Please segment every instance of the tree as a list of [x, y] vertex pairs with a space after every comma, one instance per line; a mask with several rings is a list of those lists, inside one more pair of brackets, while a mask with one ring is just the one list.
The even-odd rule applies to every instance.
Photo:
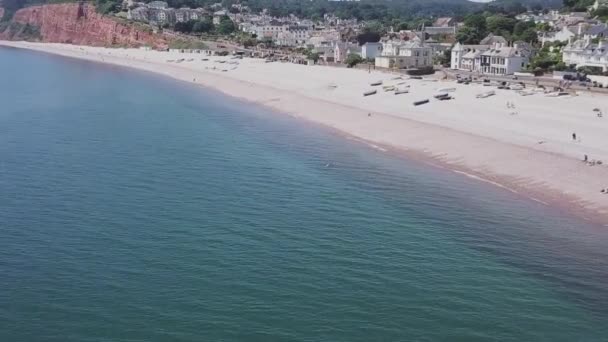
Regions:
[[364, 32], [360, 34], [356, 36], [356, 38], [360, 46], [368, 42], [376, 42], [380, 41], [381, 37], [380, 33], [374, 32]]
[[443, 53], [435, 57], [434, 58], [434, 63], [440, 65], [445, 66], [449, 66], [449, 65], [451, 61], [451, 50], [445, 50]]
[[236, 26], [228, 16], [223, 16], [220, 20], [219, 24], [216, 29], [217, 29], [218, 33], [225, 35], [231, 34], [232, 33], [236, 30]]
[[349, 54], [345, 60], [344, 63], [350, 68], [354, 67], [355, 66], [360, 63], [364, 62], [364, 60], [360, 55], [356, 54]]
[[305, 54], [307, 58], [308, 59], [314, 61], [316, 64], [320, 57], [319, 53], [315, 52], [311, 51], [313, 50], [307, 50]]
[[206, 19], [200, 20], [195, 22], [192, 28], [192, 31], [197, 33], [210, 32], [214, 30], [214, 26], [212, 22], [209, 18], [204, 18]]
[[501, 15], [495, 15], [487, 18], [486, 20], [487, 26], [487, 30], [492, 33], [496, 35], [502, 35], [506, 32], [508, 33], [513, 32], [515, 26], [517, 22], [517, 20], [513, 18], [508, 17]]
[[184, 33], [188, 33], [192, 32], [195, 21], [187, 21], [185, 22], [176, 22], [174, 26], [174, 30], [178, 32]]
[[485, 33], [473, 28], [466, 26], [459, 30], [456, 36], [456, 40], [464, 44], [477, 44], [485, 37]]
[[464, 21], [465, 26], [482, 32], [486, 30], [486, 19], [484, 15], [477, 13], [479, 14], [473, 14], [466, 17]]

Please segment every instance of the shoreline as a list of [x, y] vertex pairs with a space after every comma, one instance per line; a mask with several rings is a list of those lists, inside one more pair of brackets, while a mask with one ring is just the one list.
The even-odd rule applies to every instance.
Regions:
[[[454, 101], [434, 102], [421, 108], [408, 105], [418, 96], [388, 98], [381, 93], [371, 97], [371, 106], [364, 102], [359, 88], [351, 85], [363, 79], [384, 79], [387, 83], [392, 75], [385, 73], [323, 67], [271, 63], [250, 59], [241, 60], [235, 69], [225, 71], [209, 69], [215, 60], [230, 61], [226, 58], [209, 57], [209, 62], [194, 61], [190, 64], [168, 64], [165, 60], [179, 55], [167, 52], [147, 51], [132, 49], [112, 49], [56, 44], [0, 41], [1, 46], [26, 49], [142, 70], [216, 90], [232, 97], [266, 107], [280, 114], [285, 114], [327, 127], [382, 152], [406, 156], [502, 188], [543, 204], [566, 210], [586, 220], [606, 225], [608, 221], [608, 195], [600, 194], [600, 189], [608, 187], [608, 167], [603, 165], [590, 167], [575, 157], [583, 145], [601, 160], [608, 161], [608, 144], [596, 138], [603, 131], [601, 126], [597, 132], [588, 128], [604, 121], [594, 121], [589, 125], [573, 116], [560, 118], [558, 113], [545, 129], [542, 115], [525, 119], [540, 126], [527, 128], [526, 124], [516, 122], [523, 114], [505, 118], [496, 104], [513, 98], [512, 94], [497, 94], [489, 105], [484, 103], [479, 109], [480, 100], [465, 101], [473, 87], [466, 88], [458, 85]], [[557, 140], [553, 136], [543, 139], [546, 143], [536, 145], [537, 136], [552, 135], [561, 120], [583, 134], [585, 140], [580, 143]], [[536, 99], [525, 99], [530, 110], [550, 110], [551, 101], [559, 101], [556, 110], [573, 111], [582, 106], [577, 102], [569, 104], [567, 99], [551, 99], [535, 95]], [[438, 87], [456, 87], [456, 82], [432, 82], [407, 80], [413, 89], [424, 88], [419, 96], [430, 96]], [[592, 106], [608, 108], [608, 97], [582, 95], [574, 100], [584, 97], [592, 98]], [[293, 72], [300, 77], [273, 82], [286, 72]], [[331, 90], [325, 85], [335, 79], [339, 91]], [[479, 114], [477, 110], [489, 111], [487, 117]], [[467, 118], [467, 107], [476, 117]], [[492, 122], [491, 114], [496, 114], [496, 122]], [[506, 127], [505, 123], [513, 122], [513, 127]]]

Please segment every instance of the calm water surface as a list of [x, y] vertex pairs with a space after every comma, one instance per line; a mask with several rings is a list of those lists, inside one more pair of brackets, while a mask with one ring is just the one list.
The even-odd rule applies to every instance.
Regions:
[[450, 172], [387, 155], [318, 128], [215, 93], [151, 75], [118, 68], [11, 49], [0, 49], [0, 310], [0, 341], [553, 341], [608, 341], [608, 229], [591, 225], [544, 206]]

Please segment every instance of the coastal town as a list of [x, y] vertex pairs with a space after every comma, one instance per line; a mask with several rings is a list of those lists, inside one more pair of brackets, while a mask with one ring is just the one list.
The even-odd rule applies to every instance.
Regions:
[[[607, 86], [608, 82], [599, 76], [608, 71], [608, 52], [605, 48], [608, 30], [604, 14], [608, 13], [608, 1], [596, 0], [584, 11], [546, 10], [528, 10], [511, 17], [497, 13], [481, 24], [474, 15], [462, 18], [446, 17], [428, 18], [415, 27], [405, 28], [392, 25], [379, 26], [375, 23], [352, 18], [346, 19], [329, 14], [315, 20], [290, 15], [285, 17], [274, 17], [265, 9], [255, 14], [247, 5], [233, 4], [229, 7], [216, 3], [204, 8], [171, 8], [167, 2], [155, 1], [143, 3], [126, 0], [122, 6], [128, 19], [149, 24], [177, 35], [192, 37], [203, 34], [201, 39], [224, 41], [215, 45], [217, 52], [223, 49], [245, 52], [266, 57], [277, 56], [299, 63], [354, 66], [358, 64], [373, 68], [397, 70], [418, 69], [441, 69], [470, 72], [478, 75], [499, 76], [532, 73], [538, 75], [555, 73], [559, 77], [581, 73], [594, 76], [595, 86]], [[205, 36], [204, 32], [215, 26], [223, 35]], [[468, 33], [473, 29], [486, 32], [485, 36], [472, 37]]]

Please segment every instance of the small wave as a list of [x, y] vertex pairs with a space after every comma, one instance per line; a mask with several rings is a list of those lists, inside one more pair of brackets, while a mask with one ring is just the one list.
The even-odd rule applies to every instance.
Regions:
[[480, 181], [491, 184], [496, 186], [507, 190], [513, 193], [519, 194], [519, 192], [512, 188], [510, 188], [504, 185], [497, 182], [492, 181], [482, 177], [458, 170], [450, 169], [450, 171], [451, 171], [458, 174], [464, 175], [467, 177]]

